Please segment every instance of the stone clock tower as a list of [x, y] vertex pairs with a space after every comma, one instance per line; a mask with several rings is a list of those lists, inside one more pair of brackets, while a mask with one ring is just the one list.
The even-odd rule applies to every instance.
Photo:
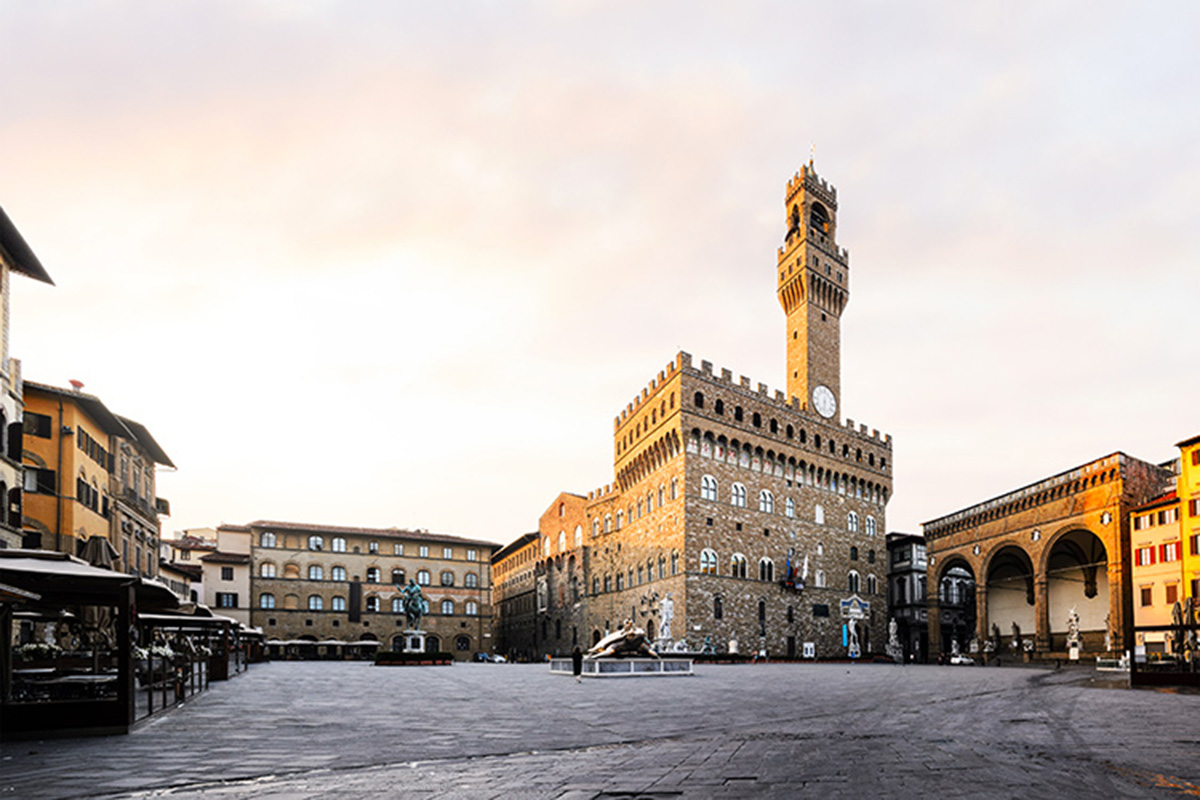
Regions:
[[786, 197], [787, 230], [784, 244], [778, 251], [778, 296], [787, 318], [787, 387], [789, 397], [799, 398], [808, 408], [826, 418], [838, 419], [841, 408], [840, 379], [840, 318], [849, 296], [848, 253], [836, 245], [837, 201], [836, 189], [818, 177], [811, 161], [788, 182]]

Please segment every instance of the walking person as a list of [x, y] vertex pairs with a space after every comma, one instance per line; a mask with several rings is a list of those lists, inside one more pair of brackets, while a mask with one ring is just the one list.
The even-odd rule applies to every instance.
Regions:
[[573, 674], [577, 683], [581, 682], [582, 665], [583, 659], [583, 654], [580, 646], [576, 645], [573, 649], [571, 659], [572, 657], [572, 664]]

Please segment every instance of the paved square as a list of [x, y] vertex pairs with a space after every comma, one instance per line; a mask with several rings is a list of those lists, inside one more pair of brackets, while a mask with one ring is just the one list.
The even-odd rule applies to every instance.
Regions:
[[1094, 688], [1092, 670], [817, 664], [699, 666], [695, 677], [575, 681], [548, 673], [546, 665], [459, 664], [435, 668], [383, 668], [355, 662], [280, 662], [260, 665], [125, 737], [0, 744], [0, 797], [314, 798], [379, 796], [500, 798], [827, 797], [1200, 797], [1200, 695]]

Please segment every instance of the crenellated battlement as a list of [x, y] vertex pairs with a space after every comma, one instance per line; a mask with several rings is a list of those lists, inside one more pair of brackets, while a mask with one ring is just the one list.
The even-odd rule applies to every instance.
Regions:
[[602, 500], [610, 496], [621, 494], [617, 484], [612, 484], [605, 484], [604, 486], [588, 492], [587, 499], [589, 502]]
[[789, 205], [796, 194], [805, 189], [823, 200], [832, 206], [836, 207], [837, 199], [837, 192], [836, 187], [819, 177], [811, 162], [803, 167], [788, 181], [786, 195]]
[[[723, 367], [718, 375], [714, 370], [713, 364], [706, 360], [702, 360], [698, 369], [689, 367], [683, 368], [683, 372], [698, 375], [712, 382], [752, 396], [761, 401], [782, 410], [796, 413], [809, 411], [806, 404], [796, 397], [787, 398], [784, 392], [770, 389], [767, 385], [761, 382], [754, 384], [749, 377], [741, 376], [734, 380], [732, 371]], [[892, 436], [863, 424], [856, 425], [854, 420], [847, 418], [843, 423], [821, 420], [830, 427], [842, 427], [857, 438], [874, 441], [891, 450], [892, 444]], [[687, 356], [690, 365], [691, 355], [680, 353]]]
[[639, 393], [614, 420], [614, 430], [618, 429], [637, 412], [646, 401], [651, 397], [669, 380], [674, 377], [682, 370], [691, 366], [691, 355], [681, 350], [673, 361], [668, 363], [664, 369], [642, 389]]

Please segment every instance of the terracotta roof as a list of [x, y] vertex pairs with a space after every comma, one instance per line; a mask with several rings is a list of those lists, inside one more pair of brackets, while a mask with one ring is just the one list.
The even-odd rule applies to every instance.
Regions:
[[495, 552], [491, 559], [493, 564], [499, 563], [500, 561], [518, 551], [530, 543], [536, 541], [539, 537], [540, 533], [536, 531], [524, 534]]
[[201, 557], [201, 561], [208, 563], [250, 564], [250, 556], [246, 554], [214, 552]]
[[1143, 511], [1165, 506], [1173, 505], [1178, 502], [1177, 492], [1173, 489], [1172, 491], [1153, 499], [1141, 505], [1135, 507], [1130, 511], [1135, 512]]
[[298, 523], [264, 520], [258, 520], [250, 523], [247, 527], [275, 531], [289, 531], [319, 533], [346, 533], [372, 535], [382, 538], [398, 538], [450, 543], [472, 544], [484, 547], [495, 548], [499, 546], [496, 542], [484, 540], [472, 539], [446, 534], [431, 533], [427, 531], [417, 531], [395, 528], [384, 529]]
[[1195, 444], [1200, 441], [1200, 435], [1197, 435], [1176, 443], [1176, 446], [1181, 448], [1189, 446]]

